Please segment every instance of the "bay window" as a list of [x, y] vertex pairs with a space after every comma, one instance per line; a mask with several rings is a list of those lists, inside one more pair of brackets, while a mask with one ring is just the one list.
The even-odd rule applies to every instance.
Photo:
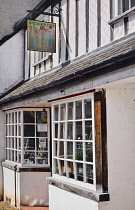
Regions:
[[53, 126], [52, 130], [53, 144], [53, 176], [57, 177], [61, 177], [63, 179], [67, 179], [71, 182], [73, 181], [80, 184], [81, 182], [87, 185], [91, 185], [91, 188], [95, 189], [96, 178], [95, 177], [95, 140], [94, 117], [94, 95], [89, 95], [80, 98], [72, 99], [56, 103], [53, 103], [52, 108], [52, 118], [53, 122], [52, 126]]
[[44, 111], [40, 109], [38, 110], [34, 110], [24, 109], [22, 110], [10, 111], [6, 112], [6, 146], [5, 144], [6, 150], [6, 158], [5, 156], [6, 161], [10, 161], [15, 162], [21, 165], [22, 166], [43, 166], [48, 165], [50, 164], [49, 153], [49, 125], [48, 127], [49, 112], [45, 110]]

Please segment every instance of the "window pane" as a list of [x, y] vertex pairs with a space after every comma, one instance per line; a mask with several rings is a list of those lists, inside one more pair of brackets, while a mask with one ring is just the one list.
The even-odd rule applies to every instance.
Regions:
[[14, 136], [14, 125], [12, 125], [12, 136]]
[[24, 150], [35, 150], [35, 139], [33, 138], [24, 138]]
[[86, 165], [86, 182], [89, 183], [93, 184], [93, 165]]
[[18, 136], [21, 136], [21, 126], [19, 124], [18, 129]]
[[11, 139], [12, 143], [12, 147], [14, 150], [14, 138], [11, 138], [12, 140]]
[[65, 120], [66, 112], [66, 105], [65, 104], [61, 104], [60, 107], [60, 120]]
[[48, 150], [48, 139], [44, 138], [37, 138], [36, 140], [37, 150]]
[[73, 162], [69, 162], [68, 160], [67, 164], [69, 177], [70, 178], [74, 179], [74, 173], [73, 166]]
[[83, 164], [81, 163], [77, 163], [77, 180], [79, 181], [83, 181]]
[[76, 122], [76, 139], [78, 140], [82, 140], [82, 122], [80, 121], [81, 122]]
[[8, 124], [8, 114], [6, 114], [6, 124]]
[[24, 152], [24, 164], [35, 164], [35, 152]]
[[67, 139], [73, 139], [73, 123], [71, 122], [69, 123], [67, 123]]
[[57, 105], [55, 106], [54, 107], [54, 121], [58, 121], [58, 105]]
[[19, 147], [18, 149], [21, 150], [21, 138], [18, 139]]
[[123, 12], [127, 11], [129, 8], [129, 0], [123, 0]]
[[135, 0], [131, 0], [131, 7], [134, 7], [135, 5]]
[[90, 142], [85, 144], [86, 154], [86, 161], [91, 162], [93, 162], [93, 143]]
[[34, 123], [35, 121], [35, 112], [33, 111], [24, 111], [23, 114], [23, 119], [24, 123]]
[[36, 122], [39, 123], [47, 123], [47, 111], [37, 111], [36, 114]]
[[21, 123], [21, 112], [18, 112], [18, 123]]
[[21, 152], [18, 152], [18, 159], [19, 157], [18, 162], [21, 163]]
[[59, 143], [59, 156], [60, 158], [64, 158], [64, 143], [65, 142], [61, 141]]
[[75, 106], [76, 104], [76, 119], [82, 119], [82, 101], [76, 101]]
[[61, 173], [61, 175], [66, 176], [66, 172], [64, 164], [64, 161], [62, 160], [60, 160]]
[[73, 102], [69, 103], [68, 104], [68, 120], [72, 120], [73, 118]]
[[[35, 135], [35, 125], [24, 125], [24, 137], [34, 137]], [[19, 125], [19, 127], [20, 127], [20, 126]]]
[[[43, 132], [46, 131], [46, 128], [42, 128], [41, 125], [37, 125], [36, 128], [36, 137], [47, 137], [47, 132]], [[45, 126], [47, 125], [42, 125]]]
[[67, 159], [73, 159], [73, 142], [67, 142]]
[[87, 99], [84, 101], [85, 107], [85, 118], [91, 118], [92, 116], [91, 103], [91, 99]]
[[18, 147], [17, 142], [17, 138], [15, 138], [15, 149], [19, 148]]
[[14, 113], [12, 113], [12, 124], [14, 124]]
[[54, 141], [54, 156], [57, 156], [58, 146], [58, 142], [56, 141]]
[[37, 152], [36, 155], [36, 163], [39, 164], [48, 164], [48, 153], [46, 152]]
[[63, 139], [65, 136], [65, 123], [60, 123], [60, 139]]
[[58, 124], [55, 124], [55, 138], [58, 138]]
[[15, 112], [15, 123], [17, 123], [17, 112]]
[[14, 161], [14, 150], [12, 150], [11, 153], [12, 153], [11, 158], [12, 156], [11, 160]]
[[82, 162], [83, 158], [83, 143], [81, 142], [76, 142], [76, 158], [75, 156], [76, 160], [81, 160]]
[[92, 140], [92, 121], [85, 121], [85, 140]]
[[57, 159], [54, 159], [54, 170], [55, 168], [54, 172], [55, 174], [59, 174], [58, 163]]

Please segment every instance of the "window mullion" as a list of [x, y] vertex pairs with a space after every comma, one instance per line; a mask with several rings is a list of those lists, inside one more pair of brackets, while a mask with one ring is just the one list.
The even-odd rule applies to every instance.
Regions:
[[23, 130], [24, 130], [23, 125], [23, 111], [21, 111], [21, 123], [20, 121], [21, 125], [21, 165], [23, 165], [24, 159], [24, 148], [23, 135], [24, 137]]

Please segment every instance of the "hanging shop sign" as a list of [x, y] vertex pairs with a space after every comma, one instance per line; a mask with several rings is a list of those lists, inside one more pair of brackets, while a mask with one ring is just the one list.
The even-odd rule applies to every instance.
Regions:
[[54, 23], [38, 21], [31, 20], [27, 20], [27, 49], [33, 51], [39, 51], [55, 53], [56, 51], [56, 24]]

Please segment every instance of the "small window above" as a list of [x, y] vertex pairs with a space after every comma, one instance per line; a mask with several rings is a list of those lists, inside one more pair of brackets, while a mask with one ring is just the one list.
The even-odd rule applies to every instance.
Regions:
[[123, 13], [128, 10], [135, 6], [135, 0], [118, 0], [118, 14], [119, 16], [122, 12]]

